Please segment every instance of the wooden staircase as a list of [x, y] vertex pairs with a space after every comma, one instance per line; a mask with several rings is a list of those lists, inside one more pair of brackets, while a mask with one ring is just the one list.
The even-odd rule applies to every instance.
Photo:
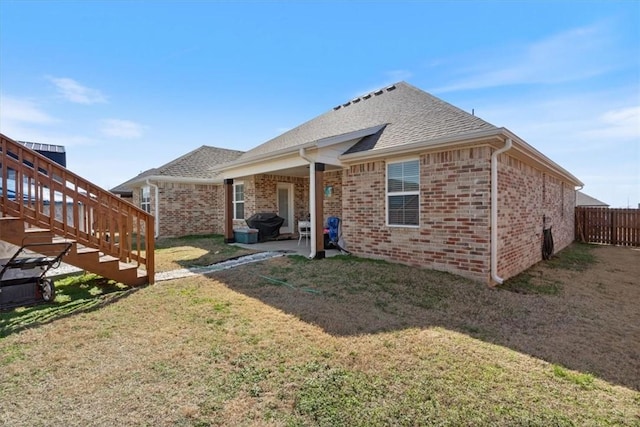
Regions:
[[17, 246], [22, 246], [25, 242], [50, 243], [65, 241], [72, 243], [69, 251], [61, 261], [79, 268], [131, 286], [153, 283], [154, 271], [154, 221], [150, 214], [79, 177], [56, 163], [0, 133], [0, 154], [1, 170], [0, 193], [0, 239]]

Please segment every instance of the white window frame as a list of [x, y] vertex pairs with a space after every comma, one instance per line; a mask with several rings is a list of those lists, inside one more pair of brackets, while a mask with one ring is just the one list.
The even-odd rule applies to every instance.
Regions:
[[[151, 190], [150, 186], [143, 186], [140, 190], [140, 208], [144, 211], [148, 213], [151, 213]], [[146, 193], [147, 197], [144, 197]]]
[[[420, 177], [420, 159], [415, 157], [410, 158], [405, 158], [387, 162], [386, 165], [385, 185], [386, 225], [389, 227], [414, 228], [420, 228]], [[391, 165], [407, 163], [416, 161], [418, 164], [418, 189], [410, 191], [389, 191], [389, 168]], [[390, 223], [390, 205], [389, 200], [391, 196], [410, 196], [415, 194], [418, 198], [418, 224], [402, 224]]]
[[[233, 218], [235, 220], [241, 220], [245, 219], [245, 189], [243, 180], [238, 182], [234, 182], [232, 190]], [[242, 196], [243, 196], [242, 200], [236, 200], [236, 190], [237, 186], [242, 186]], [[242, 218], [237, 217], [237, 205], [242, 204], [243, 210], [243, 214]]]

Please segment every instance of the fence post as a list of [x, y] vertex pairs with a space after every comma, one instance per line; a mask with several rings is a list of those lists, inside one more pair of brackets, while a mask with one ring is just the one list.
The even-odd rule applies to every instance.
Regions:
[[616, 246], [617, 242], [617, 235], [616, 226], [617, 220], [616, 222], [617, 217], [616, 212], [615, 210], [609, 209], [611, 228], [611, 244]]

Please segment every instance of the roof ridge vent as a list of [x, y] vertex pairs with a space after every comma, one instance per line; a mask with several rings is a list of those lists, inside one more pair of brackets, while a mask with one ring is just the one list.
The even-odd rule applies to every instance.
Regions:
[[333, 110], [335, 111], [349, 106], [371, 98], [371, 97], [380, 95], [384, 93], [385, 91], [389, 92], [396, 89], [398, 87], [394, 84], [386, 87], [382, 89], [377, 90], [355, 98], [343, 104], [334, 107]]

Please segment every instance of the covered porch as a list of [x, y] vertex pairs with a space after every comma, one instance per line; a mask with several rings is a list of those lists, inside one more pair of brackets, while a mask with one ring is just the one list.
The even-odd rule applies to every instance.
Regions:
[[[323, 258], [328, 254], [324, 247], [325, 229], [329, 217], [342, 218], [342, 168], [315, 162], [310, 165], [302, 165], [298, 167], [271, 171], [225, 180], [226, 210], [225, 239], [226, 243], [237, 243], [233, 231], [248, 227], [246, 220], [255, 214], [272, 213], [284, 218], [284, 222], [279, 231], [281, 236], [276, 240], [258, 243], [263, 247], [273, 245], [276, 250], [289, 250], [313, 258]], [[238, 193], [236, 189], [238, 184], [242, 186], [244, 193], [244, 218], [238, 218], [237, 211], [233, 209]], [[301, 231], [306, 231], [306, 234], [298, 246], [298, 240]], [[250, 249], [257, 249], [256, 244], [250, 244]]]
[[[226, 243], [235, 243], [234, 230], [240, 228], [247, 228], [246, 219], [258, 213], [274, 213], [286, 219], [279, 233], [295, 235], [294, 250], [312, 258], [321, 259], [328, 255], [324, 247], [324, 231], [329, 217], [343, 218], [343, 205], [342, 184], [344, 166], [339, 157], [347, 150], [365, 136], [376, 134], [383, 126], [369, 128], [317, 140], [296, 146], [272, 151], [262, 152], [255, 150], [219, 169], [224, 179], [224, 235]], [[309, 246], [298, 247], [297, 242], [300, 222], [306, 222], [310, 233]], [[286, 243], [269, 242], [276, 245], [286, 245]], [[238, 215], [241, 210], [242, 216]]]

